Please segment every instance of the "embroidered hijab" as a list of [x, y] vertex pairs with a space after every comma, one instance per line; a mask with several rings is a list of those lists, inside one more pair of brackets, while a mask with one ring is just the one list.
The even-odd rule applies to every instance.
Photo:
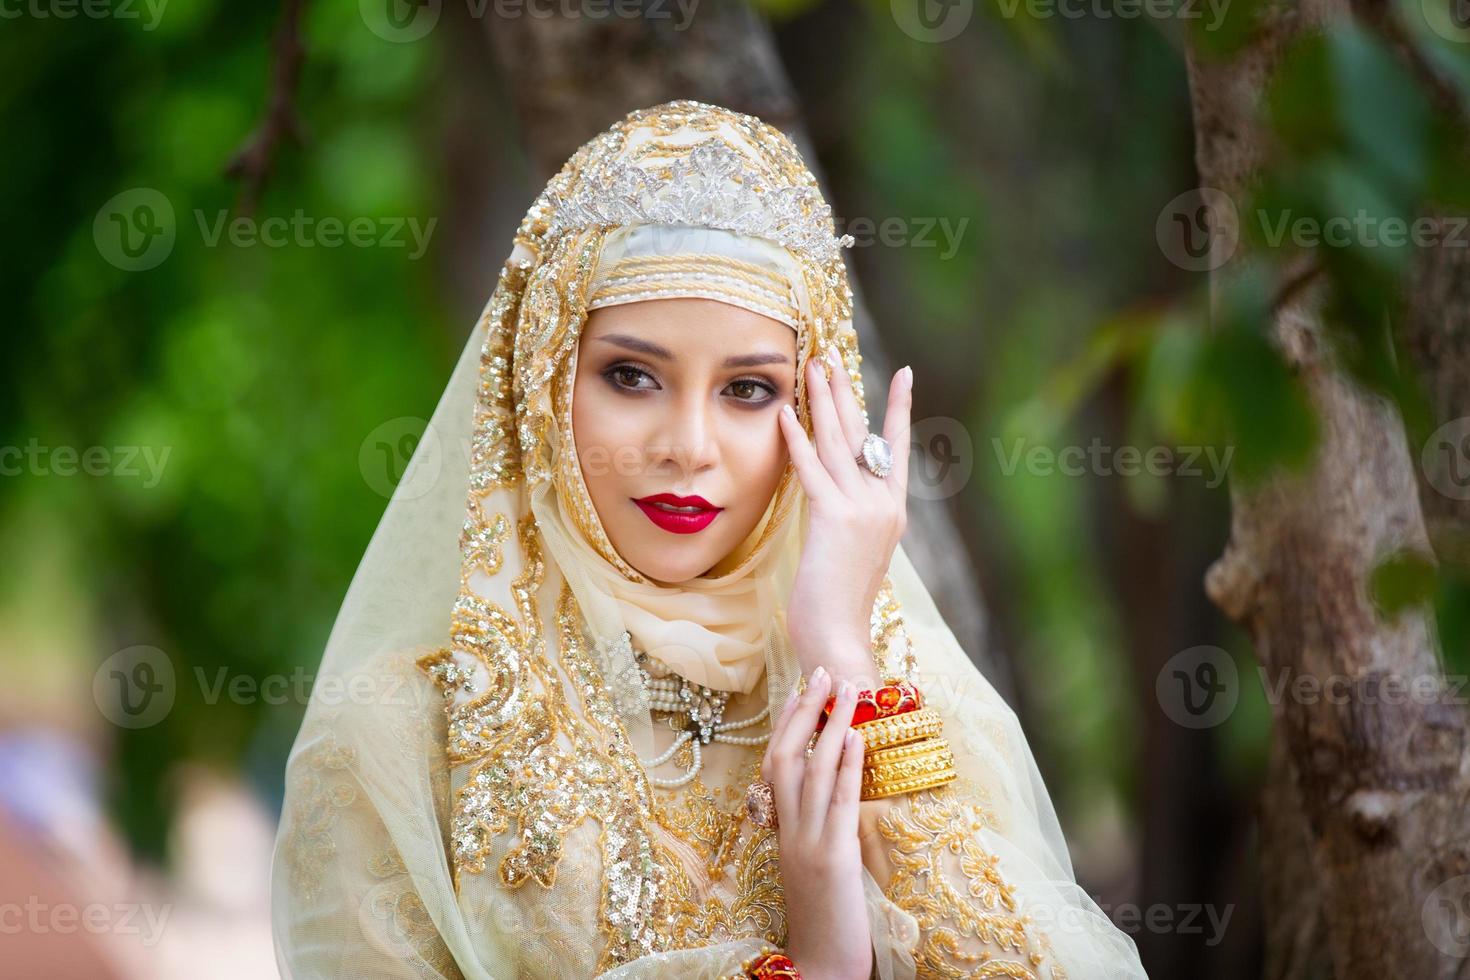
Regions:
[[[775, 835], [744, 820], [741, 799], [763, 751], [759, 745], [719, 744], [672, 746], [670, 729], [655, 723], [647, 656], [699, 684], [727, 691], [752, 726], [782, 703], [798, 677], [783, 614], [806, 526], [805, 498], [789, 464], [762, 521], [730, 556], [698, 579], [672, 587], [650, 582], [616, 554], [584, 487], [571, 421], [577, 345], [589, 309], [668, 296], [703, 296], [762, 312], [797, 332], [797, 417], [810, 432], [803, 368], [811, 354], [835, 345], [862, 403], [860, 360], [840, 240], [816, 183], [790, 139], [753, 117], [686, 100], [635, 112], [581, 148], [548, 184], [518, 228], [510, 257], [352, 584], [328, 643], [317, 685], [291, 757], [275, 866], [273, 914], [279, 960], [285, 977], [729, 977], [753, 952], [786, 938]], [[994, 976], [1039, 977], [1143, 976], [1132, 944], [1076, 885], [1056, 816], [1014, 715], [965, 655], [900, 547], [872, 614], [871, 637], [878, 674], [917, 680], [943, 718], [961, 780], [899, 801], [883, 826], [896, 868], [884, 887], [863, 872], [879, 977], [965, 975], [981, 961]], [[695, 778], [658, 780], [658, 766], [692, 758]]]

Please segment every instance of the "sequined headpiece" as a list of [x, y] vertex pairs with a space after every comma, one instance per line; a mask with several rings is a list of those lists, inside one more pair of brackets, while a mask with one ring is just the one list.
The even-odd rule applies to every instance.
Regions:
[[555, 213], [550, 225], [553, 233], [593, 227], [641, 224], [686, 225], [720, 229], [763, 238], [827, 263], [838, 258], [840, 248], [853, 245], [853, 236], [834, 237], [831, 211], [815, 185], [777, 183], [776, 175], [756, 169], [745, 156], [713, 136], [669, 162], [667, 149], [651, 141], [647, 153], [634, 162], [621, 157], [609, 157], [594, 161], [571, 194], [564, 198], [552, 189], [549, 201]]

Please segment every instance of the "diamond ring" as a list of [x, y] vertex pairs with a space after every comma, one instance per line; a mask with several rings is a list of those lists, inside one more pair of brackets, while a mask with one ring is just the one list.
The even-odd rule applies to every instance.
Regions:
[[746, 801], [747, 815], [754, 825], [774, 830], [777, 825], [776, 809], [771, 784], [765, 780], [757, 779], [748, 786]]
[[890, 443], [881, 436], [869, 432], [862, 443], [861, 450], [856, 457], [857, 464], [879, 478], [886, 478], [891, 471], [893, 463], [893, 455]]

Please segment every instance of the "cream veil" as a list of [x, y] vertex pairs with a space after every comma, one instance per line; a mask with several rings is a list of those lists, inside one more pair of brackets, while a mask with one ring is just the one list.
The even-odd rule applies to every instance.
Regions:
[[[494, 291], [355, 576], [332, 633], [290, 763], [273, 875], [273, 923], [284, 977], [720, 977], [736, 973], [743, 958], [784, 935], [773, 840], [745, 831], [731, 875], [754, 900], [738, 908], [697, 897], [703, 885], [681, 870], [695, 850], [661, 827], [642, 759], [655, 753], [655, 731], [633, 649], [663, 643], [687, 671], [749, 682], [752, 648], [766, 702], [778, 707], [798, 678], [783, 619], [807, 515], [799, 483], [789, 466], [763, 523], [730, 560], [691, 587], [740, 612], [740, 622], [710, 631], [699, 600], [656, 594], [610, 547], [587, 497], [570, 439], [570, 399], [578, 333], [612, 251], [640, 248], [637, 227], [723, 230], [699, 249], [752, 248], [792, 275], [799, 365], [829, 343], [838, 347], [861, 400], [860, 362], [845, 271], [828, 207], [791, 141], [759, 120], [698, 102], [676, 102], [633, 113], [579, 150], [528, 210]], [[1076, 884], [1056, 815], [1014, 714], [965, 655], [900, 547], [872, 617], [872, 636], [881, 674], [916, 678], [943, 717], [966, 798], [962, 830], [917, 802], [896, 819], [919, 843], [895, 847], [900, 867], [887, 894], [864, 872], [880, 976], [940, 975], [936, 963], [969, 940], [994, 940], [1017, 952], [1014, 969], [998, 960], [970, 964], [975, 976], [1143, 977], [1133, 945]], [[929, 860], [958, 884], [940, 891], [919, 864]], [[982, 912], [939, 921], [968, 892]], [[691, 627], [660, 633], [660, 620], [688, 617]], [[810, 429], [804, 389], [798, 384], [799, 419]], [[730, 641], [721, 664], [719, 631]]]

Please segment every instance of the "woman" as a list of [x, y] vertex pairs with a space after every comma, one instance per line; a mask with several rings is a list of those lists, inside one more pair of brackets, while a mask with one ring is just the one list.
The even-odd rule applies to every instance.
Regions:
[[956, 644], [898, 544], [905, 522], [910, 371], [900, 371], [889, 392], [885, 439], [869, 436], [846, 278], [829, 211], [792, 143], [756, 119], [697, 102], [675, 102], [634, 113], [578, 151], [528, 211], [495, 292], [351, 586], [291, 759], [275, 871], [275, 929], [283, 974], [296, 977], [869, 977], [1143, 977], [1133, 945], [1076, 885], [1053, 811], [1015, 717]]

